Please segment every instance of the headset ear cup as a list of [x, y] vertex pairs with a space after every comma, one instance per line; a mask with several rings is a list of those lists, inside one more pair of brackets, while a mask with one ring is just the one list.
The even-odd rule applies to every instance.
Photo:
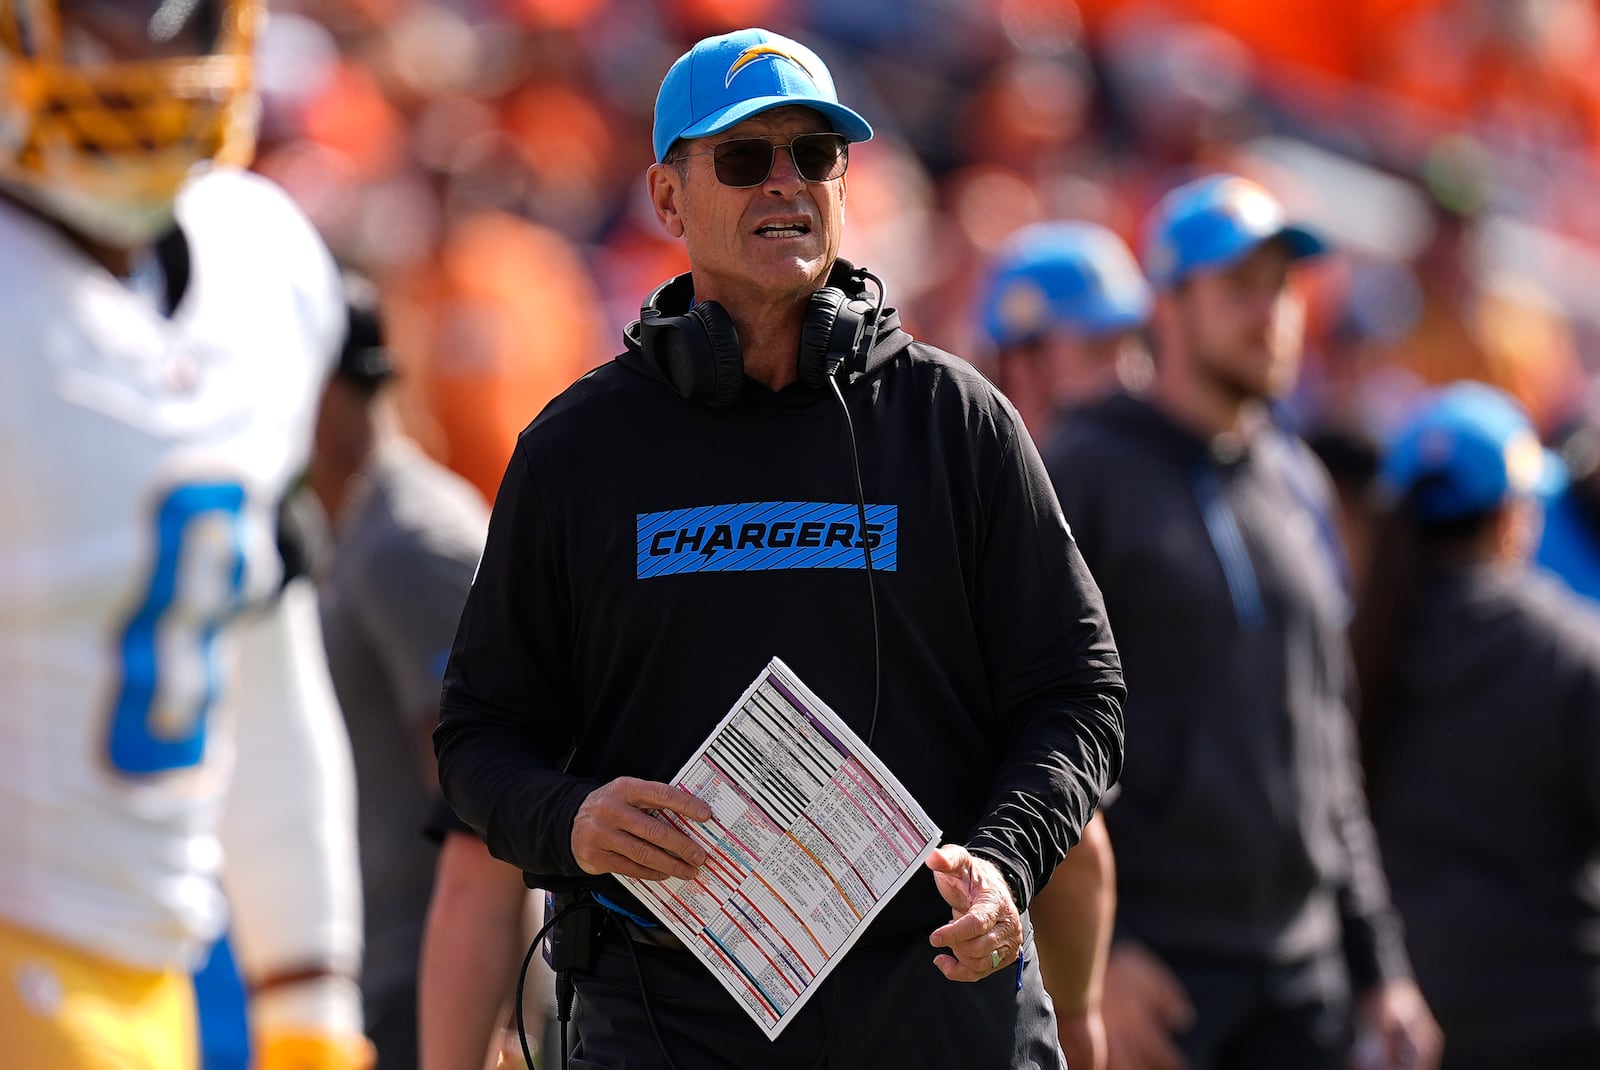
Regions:
[[798, 361], [798, 379], [807, 386], [817, 388], [825, 386], [829, 377], [835, 374], [849, 354], [849, 342], [842, 345], [836, 336], [840, 312], [847, 300], [843, 291], [833, 287], [822, 287], [810, 295], [801, 333]]
[[643, 352], [655, 363], [670, 386], [681, 397], [692, 400], [696, 395], [696, 368], [706, 363], [705, 358], [695, 359], [695, 351], [703, 353], [709, 348], [703, 337], [703, 328], [700, 323], [681, 316], [663, 316], [657, 311], [647, 307], [640, 321], [640, 342]]
[[700, 397], [713, 407], [722, 407], [732, 403], [741, 391], [744, 375], [742, 349], [735, 325], [719, 303], [708, 301], [694, 306], [685, 317], [700, 326], [705, 341], [704, 356], [697, 376], [701, 381], [695, 396]]
[[[738, 396], [743, 380], [742, 350], [734, 324], [721, 305], [710, 301], [691, 306], [693, 295], [692, 275], [685, 272], [659, 285], [642, 304], [638, 328], [639, 345], [644, 355], [654, 362], [675, 392], [686, 399], [700, 400], [714, 406], [727, 405]], [[684, 315], [667, 315], [661, 311], [663, 304], [688, 308]]]

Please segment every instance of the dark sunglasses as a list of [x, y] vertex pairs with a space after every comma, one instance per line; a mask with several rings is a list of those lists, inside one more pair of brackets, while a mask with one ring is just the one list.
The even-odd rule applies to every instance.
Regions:
[[[808, 182], [831, 181], [844, 175], [848, 167], [849, 143], [844, 136], [829, 131], [797, 135], [784, 145], [762, 137], [735, 138], [721, 142], [711, 149], [715, 176], [721, 184], [736, 188], [754, 187], [764, 182], [770, 174], [778, 149], [788, 150], [801, 178]], [[702, 152], [681, 154], [685, 157], [708, 154]]]

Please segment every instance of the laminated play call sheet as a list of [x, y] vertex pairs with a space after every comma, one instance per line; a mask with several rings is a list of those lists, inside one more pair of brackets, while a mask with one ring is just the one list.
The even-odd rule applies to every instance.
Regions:
[[672, 782], [710, 805], [713, 819], [696, 823], [669, 813], [657, 813], [696, 840], [711, 856], [696, 879], [654, 882], [618, 877], [695, 954], [771, 1039], [780, 1033], [895, 892], [915, 874], [940, 833], [930, 818], [857, 736], [776, 657], [765, 668]]

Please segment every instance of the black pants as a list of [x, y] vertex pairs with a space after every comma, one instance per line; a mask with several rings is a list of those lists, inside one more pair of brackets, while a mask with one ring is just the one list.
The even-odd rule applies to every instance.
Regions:
[[1194, 1027], [1176, 1039], [1192, 1070], [1344, 1070], [1352, 1041], [1352, 1010], [1348, 979], [1342, 960], [1334, 955], [1288, 966], [1201, 958], [1178, 955], [1164, 958], [1187, 990], [1196, 1012]]
[[[580, 1037], [571, 1061], [572, 1070], [655, 1070], [666, 1067], [663, 1044], [679, 1070], [881, 1070], [884, 1066], [955, 1067], [973, 1070], [1066, 1070], [1057, 1040], [1055, 1018], [1031, 952], [1018, 990], [1018, 971], [1013, 965], [974, 985], [946, 980], [933, 963], [936, 951], [922, 938], [852, 950], [775, 1041], [770, 1041], [691, 953], [636, 944], [613, 933], [601, 940], [594, 970], [575, 973], [577, 999], [574, 1015]], [[633, 952], [662, 1038], [659, 1044], [645, 1014]]]

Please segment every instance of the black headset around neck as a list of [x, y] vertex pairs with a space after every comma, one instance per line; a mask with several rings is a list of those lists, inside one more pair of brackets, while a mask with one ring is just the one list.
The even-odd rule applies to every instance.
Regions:
[[[713, 407], [727, 406], [738, 396], [744, 376], [742, 349], [734, 323], [721, 305], [713, 301], [693, 302], [692, 273], [683, 273], [658, 286], [641, 305], [638, 341], [645, 356], [655, 362], [676, 392], [684, 398], [700, 400]], [[798, 379], [808, 387], [823, 388], [835, 375], [865, 370], [865, 362], [883, 306], [884, 290], [876, 275], [837, 259], [825, 285], [810, 295], [802, 327], [798, 357]], [[869, 297], [864, 282], [870, 278], [877, 288], [876, 301]], [[685, 308], [683, 315], [663, 310]]]

